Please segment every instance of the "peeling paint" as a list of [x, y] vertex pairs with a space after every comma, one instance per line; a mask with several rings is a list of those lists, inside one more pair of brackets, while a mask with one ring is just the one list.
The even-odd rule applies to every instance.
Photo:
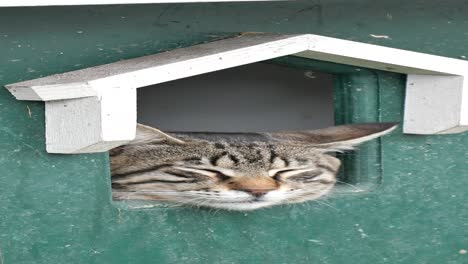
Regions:
[[32, 118], [32, 114], [31, 110], [27, 104], [26, 108], [27, 108], [29, 118]]
[[379, 35], [373, 34], [369, 34], [371, 37], [381, 39], [391, 39], [389, 36], [385, 35]]
[[358, 229], [357, 230], [360, 234], [361, 238], [365, 238], [369, 237], [360, 226], [359, 224], [355, 224], [355, 225]]
[[322, 241], [321, 240], [309, 239], [306, 241], [311, 242], [319, 245], [323, 245]]

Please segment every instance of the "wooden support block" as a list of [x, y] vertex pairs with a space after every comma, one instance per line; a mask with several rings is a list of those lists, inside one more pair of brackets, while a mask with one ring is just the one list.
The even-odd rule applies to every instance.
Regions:
[[404, 119], [404, 133], [415, 134], [435, 134], [458, 133], [465, 129], [461, 121], [462, 109], [461, 111], [464, 77], [460, 76], [421, 75], [409, 74], [407, 78], [405, 106]]
[[110, 90], [105, 94], [99, 97], [91, 97], [50, 101], [46, 101], [46, 148], [49, 153], [84, 153], [103, 152], [132, 140], [135, 136], [136, 124], [136, 89], [115, 89], [114, 91]]

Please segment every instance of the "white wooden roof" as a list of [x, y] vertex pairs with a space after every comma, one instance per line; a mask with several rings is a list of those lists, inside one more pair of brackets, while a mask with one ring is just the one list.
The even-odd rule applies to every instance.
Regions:
[[136, 122], [136, 89], [142, 87], [233, 67], [289, 55], [407, 74], [406, 96], [404, 126], [404, 133], [421, 134], [450, 133], [468, 130], [468, 89], [464, 77], [468, 75], [468, 62], [460, 60], [350, 41], [310, 34], [292, 35], [249, 33], [239, 36], [161, 53], [117, 62], [27, 81], [6, 85], [7, 89], [19, 100], [33, 100], [46, 101], [47, 148], [49, 152], [66, 153], [93, 152], [104, 151], [130, 140], [134, 137]]

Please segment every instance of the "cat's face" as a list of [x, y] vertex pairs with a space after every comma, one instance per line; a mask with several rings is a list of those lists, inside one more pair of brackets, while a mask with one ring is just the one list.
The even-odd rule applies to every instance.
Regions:
[[251, 210], [274, 205], [301, 202], [315, 199], [327, 193], [335, 184], [340, 161], [328, 153], [339, 150], [350, 149], [352, 146], [384, 134], [395, 128], [394, 124], [367, 124], [363, 125], [343, 126], [313, 131], [270, 133], [174, 133], [168, 135], [156, 129], [139, 125], [136, 139], [129, 144], [111, 150], [111, 165], [113, 197], [119, 200], [158, 200], [189, 205], [211, 207], [232, 210]]

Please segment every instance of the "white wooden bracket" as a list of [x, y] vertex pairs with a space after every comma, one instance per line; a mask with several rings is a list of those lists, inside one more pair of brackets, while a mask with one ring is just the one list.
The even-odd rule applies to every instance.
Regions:
[[405, 133], [420, 134], [456, 133], [468, 130], [468, 85], [464, 78], [468, 75], [468, 62], [460, 60], [367, 44], [309, 34], [295, 35], [261, 34], [250, 33], [235, 37], [147, 56], [12, 84], [5, 86], [18, 100], [34, 100], [46, 102], [46, 135], [47, 151], [53, 153], [85, 153], [106, 151], [133, 139], [135, 134], [136, 120], [136, 88], [252, 63], [289, 55], [400, 73], [407, 74], [405, 111], [403, 128]]

